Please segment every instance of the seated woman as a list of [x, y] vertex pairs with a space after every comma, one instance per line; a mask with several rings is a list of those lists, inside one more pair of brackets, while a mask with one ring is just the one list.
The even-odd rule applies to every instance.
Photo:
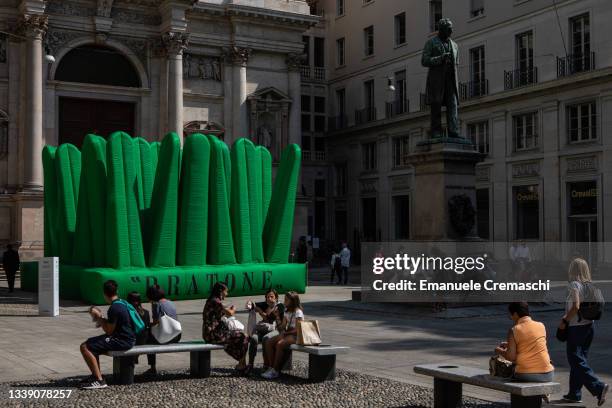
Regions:
[[240, 363], [235, 367], [239, 374], [246, 375], [250, 372], [246, 365], [246, 356], [249, 344], [249, 337], [240, 331], [233, 331], [229, 329], [223, 318], [230, 317], [235, 315], [235, 308], [233, 305], [228, 308], [225, 307], [222, 302], [228, 294], [228, 286], [221, 282], [217, 282], [213, 287], [210, 295], [206, 302], [203, 312], [203, 316], [202, 337], [206, 342], [214, 344], [221, 344], [225, 346], [225, 351], [232, 357]]
[[257, 352], [258, 343], [261, 341], [264, 348], [264, 353], [263, 357], [265, 370], [273, 364], [268, 360], [265, 350], [265, 346], [266, 342], [279, 334], [275, 327], [281, 324], [284, 316], [285, 309], [283, 304], [278, 302], [279, 299], [277, 290], [270, 288], [265, 295], [265, 302], [254, 303], [250, 302], [246, 304], [248, 309], [250, 304], [250, 310], [261, 316], [262, 320], [258, 322], [250, 338], [248, 371], [252, 369]]
[[279, 377], [280, 373], [287, 350], [291, 345], [296, 343], [297, 337], [297, 322], [305, 320], [299, 296], [296, 292], [291, 291], [286, 294], [284, 299], [285, 311], [284, 317], [281, 324], [278, 328], [280, 334], [267, 341], [265, 345], [265, 349], [268, 361], [273, 364], [267, 371], [262, 374], [262, 378], [271, 379]]
[[510, 361], [515, 362], [515, 370], [514, 379], [526, 382], [552, 382], [554, 375], [554, 369], [547, 349], [546, 330], [543, 323], [532, 320], [529, 313], [529, 308], [527, 302], [515, 302], [509, 304], [509, 310], [510, 316], [514, 323], [513, 327], [509, 330], [507, 341], [500, 344], [495, 350], [496, 354], [500, 355]]
[[[152, 305], [152, 322], [147, 341], [147, 344], [160, 344], [158, 340], [151, 334], [151, 329], [159, 323], [160, 316], [166, 315], [178, 321], [178, 318], [176, 308], [173, 302], [165, 298], [165, 292], [159, 285], [155, 284], [148, 288], [146, 294]], [[154, 375], [157, 373], [156, 368], [156, 354], [148, 354], [147, 357], [150, 367], [151, 368], [144, 373], [148, 375]], [[169, 341], [165, 342], [164, 344], [178, 343], [181, 338], [181, 333], [180, 333]]]

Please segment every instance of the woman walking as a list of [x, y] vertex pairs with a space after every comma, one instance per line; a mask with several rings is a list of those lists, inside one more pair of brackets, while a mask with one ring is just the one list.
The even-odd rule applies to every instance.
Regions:
[[605, 403], [609, 385], [602, 382], [595, 374], [588, 364], [587, 357], [594, 335], [593, 320], [584, 319], [579, 315], [580, 305], [587, 295], [587, 287], [591, 282], [591, 273], [587, 262], [581, 258], [574, 258], [570, 264], [568, 273], [569, 277], [569, 293], [566, 304], [566, 311], [559, 326], [560, 329], [567, 329], [567, 356], [570, 367], [569, 392], [563, 397], [566, 402], [581, 402], [582, 386], [586, 387], [589, 392], [598, 399], [598, 407]]

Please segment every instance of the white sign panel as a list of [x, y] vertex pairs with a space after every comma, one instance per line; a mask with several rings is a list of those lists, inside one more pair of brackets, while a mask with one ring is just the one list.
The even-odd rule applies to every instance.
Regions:
[[39, 315], [41, 316], [51, 316], [49, 317], [59, 316], [59, 257], [46, 257], [40, 259], [38, 262], [38, 285]]

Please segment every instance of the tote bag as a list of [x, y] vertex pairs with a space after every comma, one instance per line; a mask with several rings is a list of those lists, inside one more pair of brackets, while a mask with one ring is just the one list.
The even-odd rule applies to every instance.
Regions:
[[317, 320], [309, 320], [307, 321], [297, 321], [297, 344], [307, 346], [317, 345], [321, 344], [321, 340], [319, 326]]
[[158, 343], [164, 344], [169, 342], [179, 335], [182, 331], [181, 323], [166, 314], [160, 308], [160, 312], [159, 323], [156, 325], [151, 327], [151, 333]]

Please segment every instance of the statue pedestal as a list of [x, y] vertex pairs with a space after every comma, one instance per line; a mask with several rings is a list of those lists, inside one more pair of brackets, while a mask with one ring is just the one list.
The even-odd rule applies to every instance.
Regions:
[[475, 193], [475, 164], [482, 159], [483, 155], [476, 151], [472, 143], [464, 139], [445, 138], [443, 139], [428, 139], [418, 144], [416, 152], [410, 155], [408, 161], [415, 168], [414, 192], [412, 199], [413, 206], [412, 215], [412, 239], [417, 240], [453, 240], [475, 238], [475, 216], [473, 228], [466, 234], [460, 234], [451, 222], [449, 201], [453, 196], [463, 195], [468, 196], [475, 211], [476, 206]]

